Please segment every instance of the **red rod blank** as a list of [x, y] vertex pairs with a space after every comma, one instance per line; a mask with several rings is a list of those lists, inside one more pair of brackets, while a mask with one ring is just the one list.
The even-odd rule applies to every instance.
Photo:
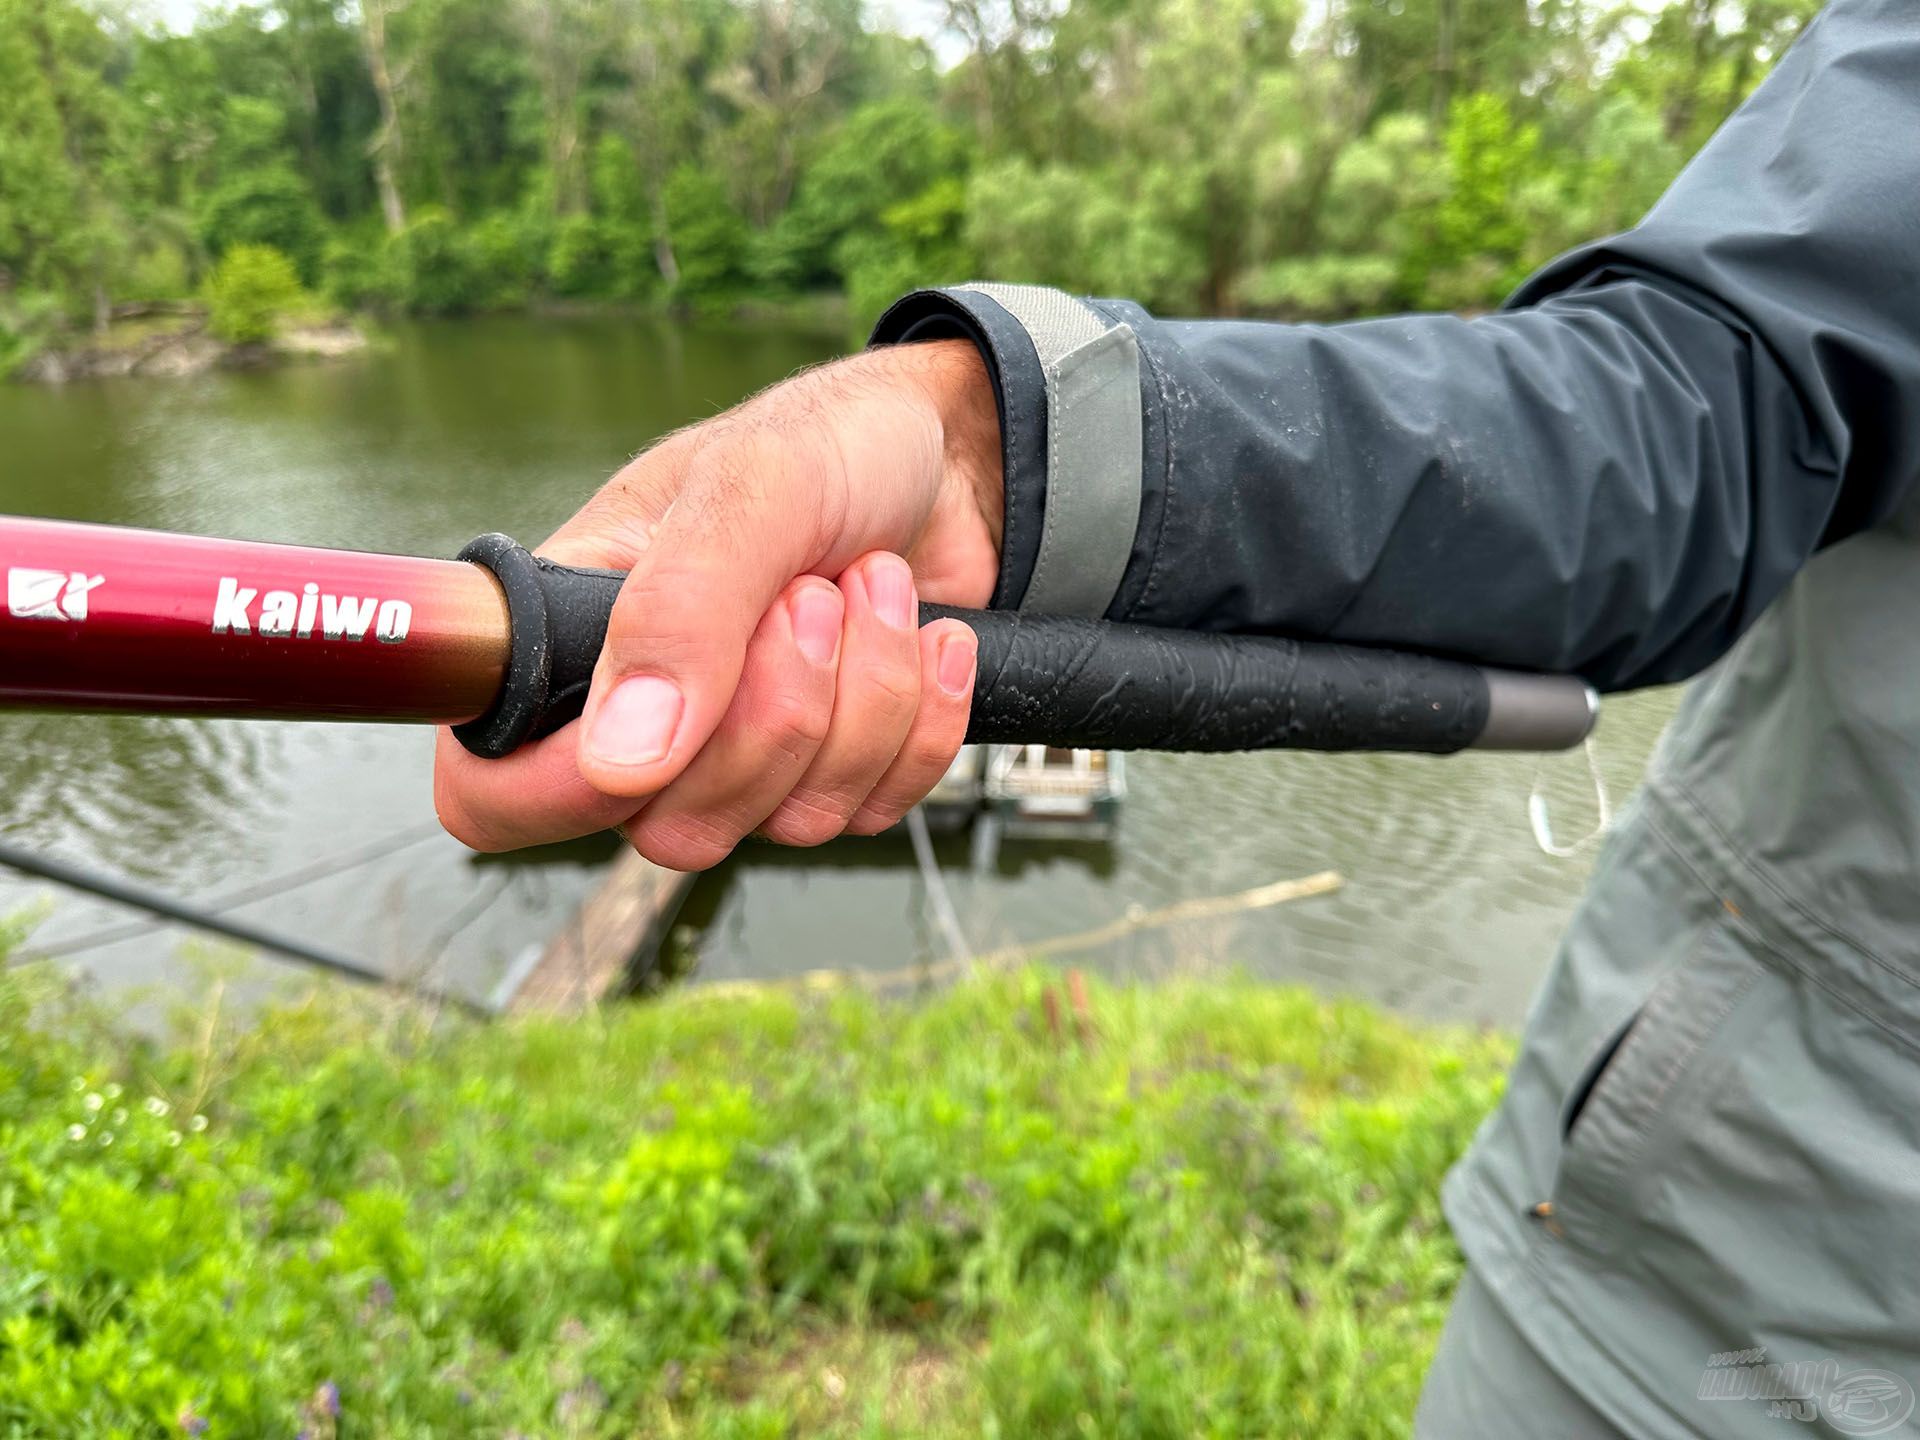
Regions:
[[0, 516], [0, 563], [7, 607], [0, 615], [0, 707], [153, 711], [347, 720], [465, 723], [489, 709], [502, 684], [509, 644], [508, 608], [496, 580], [483, 568], [460, 562], [194, 537], [122, 528]]

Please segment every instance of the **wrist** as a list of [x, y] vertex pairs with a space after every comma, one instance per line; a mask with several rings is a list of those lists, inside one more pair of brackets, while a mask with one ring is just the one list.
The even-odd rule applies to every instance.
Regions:
[[1005, 524], [1003, 454], [1000, 418], [991, 375], [977, 345], [966, 339], [937, 339], [900, 346], [883, 353], [909, 364], [939, 429], [945, 482], [969, 498], [989, 530], [996, 554], [1000, 547]]

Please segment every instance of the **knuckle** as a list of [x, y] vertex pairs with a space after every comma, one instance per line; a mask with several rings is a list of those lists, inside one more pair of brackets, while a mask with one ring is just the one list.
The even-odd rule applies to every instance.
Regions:
[[951, 735], [914, 734], [883, 782], [857, 809], [847, 825], [848, 832], [865, 835], [876, 834], [899, 822], [909, 810], [926, 798], [949, 768], [961, 747], [962, 735], [958, 730]]
[[876, 717], [895, 722], [905, 719], [910, 720], [919, 708], [921, 693], [919, 673], [916, 664], [904, 663], [878, 666], [866, 679], [862, 692], [863, 700]]
[[862, 827], [859, 833], [872, 834], [896, 824], [933, 789], [945, 767], [920, 770], [908, 766], [907, 773], [891, 775], [883, 786], [876, 789], [859, 807], [850, 824]]
[[706, 870], [718, 864], [730, 855], [740, 839], [739, 832], [721, 822], [688, 813], [669, 816], [642, 816], [628, 827], [628, 840], [645, 859], [669, 869], [686, 872]]
[[621, 562], [650, 548], [658, 521], [634, 495], [603, 490], [583, 507], [575, 521], [541, 547], [544, 553], [565, 545], [564, 562], [577, 564]]
[[787, 762], [803, 762], [824, 742], [831, 726], [832, 710], [830, 702], [809, 695], [798, 686], [781, 686], [772, 689], [753, 709], [750, 724], [761, 743]]
[[849, 806], [829, 795], [814, 791], [796, 791], [783, 802], [761, 827], [761, 833], [780, 844], [796, 847], [817, 846], [837, 837], [846, 830]]
[[887, 799], [883, 800], [869, 800], [847, 822], [846, 834], [868, 837], [880, 834], [896, 825], [912, 804]]

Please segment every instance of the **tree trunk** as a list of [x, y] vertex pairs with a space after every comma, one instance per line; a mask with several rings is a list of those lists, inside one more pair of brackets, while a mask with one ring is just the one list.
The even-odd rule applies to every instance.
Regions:
[[549, 160], [553, 171], [556, 215], [564, 217], [582, 208], [575, 158], [578, 146], [578, 126], [573, 111], [571, 107], [557, 114], [553, 124], [553, 137]]
[[663, 232], [656, 237], [654, 249], [657, 267], [665, 283], [670, 287], [677, 286], [680, 274], [676, 256], [669, 235]]
[[1671, 104], [1667, 117], [1667, 133], [1670, 139], [1683, 141], [1692, 130], [1698, 111], [1707, 70], [1711, 60], [1711, 45], [1714, 37], [1713, 0], [1694, 0], [1690, 10], [1692, 40], [1689, 75], [1685, 90]]
[[649, 174], [652, 214], [655, 231], [654, 253], [660, 275], [670, 289], [678, 284], [680, 272], [672, 243], [669, 219], [664, 198], [664, 187], [657, 173]]
[[404, 229], [406, 222], [405, 204], [394, 174], [393, 158], [388, 147], [382, 144], [373, 154], [375, 178], [386, 228], [391, 235]]
[[389, 233], [399, 233], [406, 225], [406, 209], [397, 176], [402, 147], [396, 88], [388, 62], [386, 36], [387, 5], [380, 0], [371, 0], [363, 9], [363, 35], [369, 73], [379, 107], [380, 125], [369, 147], [383, 215]]
[[1435, 60], [1430, 99], [1430, 125], [1435, 135], [1443, 133], [1452, 96], [1455, 61], [1455, 36], [1458, 0], [1439, 0], [1437, 11], [1437, 30]]

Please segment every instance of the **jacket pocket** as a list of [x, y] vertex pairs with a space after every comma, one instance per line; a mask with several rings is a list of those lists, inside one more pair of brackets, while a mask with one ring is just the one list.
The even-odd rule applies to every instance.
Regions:
[[1634, 1188], [1646, 1175], [1662, 1131], [1674, 1124], [1674, 1113], [1703, 1072], [1716, 1068], [1707, 1063], [1728, 1021], [1768, 971], [1746, 948], [1730, 916], [1712, 922], [1684, 960], [1662, 975], [1633, 1019], [1600, 1046], [1563, 1107], [1560, 1162], [1555, 1188], [1556, 1208], [1567, 1234], [1603, 1249], [1608, 1217], [1632, 1210]]

